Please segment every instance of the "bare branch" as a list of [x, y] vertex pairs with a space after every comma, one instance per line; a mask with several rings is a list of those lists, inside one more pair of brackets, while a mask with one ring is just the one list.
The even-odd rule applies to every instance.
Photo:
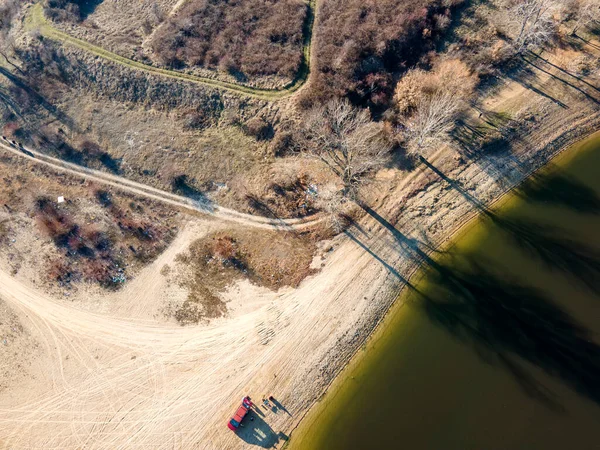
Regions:
[[577, 31], [583, 28], [586, 28], [595, 23], [600, 23], [600, 2], [597, 0], [573, 0], [566, 6], [573, 10], [574, 22], [573, 28], [570, 35], [576, 35]]
[[465, 108], [468, 101], [472, 96], [477, 82], [477, 78], [462, 61], [450, 59], [438, 62], [431, 72], [426, 72], [418, 69], [410, 71], [398, 84], [395, 95], [398, 110], [403, 116], [402, 125], [405, 144], [409, 153], [421, 154], [446, 139], [453, 128], [457, 117]]
[[508, 35], [512, 38], [513, 47], [516, 53], [519, 54], [532, 49], [544, 46], [551, 41], [556, 31], [556, 25], [552, 16], [558, 7], [554, 0], [518, 0], [515, 5], [507, 10], [503, 18]]
[[390, 148], [390, 144], [384, 134], [382, 125], [371, 121], [369, 111], [353, 107], [347, 100], [333, 100], [324, 106], [315, 108], [309, 113], [304, 125], [303, 148], [306, 153], [321, 160], [342, 181], [346, 194], [356, 190], [372, 172], [381, 167], [386, 161]]

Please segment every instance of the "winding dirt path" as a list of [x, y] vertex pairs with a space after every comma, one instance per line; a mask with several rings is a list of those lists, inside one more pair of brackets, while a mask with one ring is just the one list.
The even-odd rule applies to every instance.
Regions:
[[316, 217], [301, 219], [273, 219], [244, 213], [212, 204], [209, 200], [203, 201], [195, 200], [168, 192], [118, 176], [66, 162], [60, 159], [52, 157], [30, 148], [23, 147], [19, 148], [0, 137], [0, 149], [63, 173], [69, 174], [112, 187], [189, 211], [209, 216], [248, 227], [286, 231], [307, 229], [316, 225], [323, 219]]
[[[20, 449], [201, 449], [280, 448], [287, 435], [343, 364], [367, 336], [395, 298], [402, 281], [398, 274], [407, 275], [415, 263], [400, 250], [393, 236], [371, 218], [350, 231], [354, 239], [339, 239], [337, 249], [328, 256], [320, 273], [304, 281], [299, 288], [264, 293], [260, 305], [249, 312], [203, 326], [183, 327], [122, 314], [118, 317], [84, 310], [72, 303], [57, 300], [0, 270], [0, 296], [14, 309], [46, 353], [35, 363], [33, 380], [13, 388], [8, 395], [0, 395], [0, 447]], [[377, 212], [388, 218], [403, 204], [403, 217], [396, 227], [408, 237], [419, 238], [424, 226], [435, 241], [445, 236], [473, 211], [472, 205], [439, 179], [419, 198], [406, 199], [405, 194], [430, 173], [421, 168], [408, 184], [390, 194], [391, 203]], [[267, 411], [262, 407], [237, 435], [226, 429], [227, 420], [243, 395], [249, 394], [259, 403], [262, 396], [274, 395], [286, 410]], [[462, 183], [472, 195], [486, 202], [500, 191], [491, 177], [474, 163], [447, 174]], [[139, 276], [141, 281], [158, 277], [163, 260], [146, 267]], [[255, 292], [240, 290], [240, 302], [254, 302]], [[198, 220], [195, 227], [211, 227], [214, 221]], [[423, 207], [446, 206], [423, 215]], [[135, 296], [131, 302], [152, 301]], [[142, 295], [155, 296], [150, 288]]]
[[[299, 288], [260, 293], [261, 303], [242, 314], [197, 327], [185, 327], [144, 319], [124, 308], [118, 316], [87, 311], [70, 302], [56, 299], [0, 270], [0, 296], [12, 307], [44, 352], [32, 365], [33, 378], [0, 394], [0, 448], [29, 449], [201, 449], [280, 448], [293, 428], [375, 327], [397, 296], [398, 290], [417, 264], [402, 248], [387, 228], [369, 217], [347, 232], [351, 239], [340, 237], [334, 242], [335, 250], [327, 254], [320, 272], [304, 281]], [[543, 164], [557, 149], [551, 146], [555, 141], [565, 145], [598, 126], [600, 119], [598, 104], [578, 96], [560, 96], [569, 109], [555, 109], [526, 139], [515, 141], [511, 155], [488, 155], [456, 165], [435, 165], [478, 201], [489, 203], [527, 175], [527, 169]], [[393, 222], [397, 230], [409, 239], [440, 243], [476, 212], [472, 204], [448, 184], [420, 166], [409, 179], [389, 189], [376, 213]], [[1, 149], [33, 159], [52, 168], [180, 206], [179, 197], [100, 172], [90, 171], [26, 149], [30, 154], [0, 144]], [[283, 407], [270, 412], [261, 407], [236, 435], [226, 428], [226, 422], [246, 393], [259, 402], [262, 396], [274, 395]], [[140, 283], [160, 276], [161, 265], [176, 253], [172, 248], [167, 255], [144, 269], [138, 277]], [[269, 219], [240, 217], [238, 212], [218, 216], [245, 225], [272, 227]], [[154, 293], [150, 282], [148, 288], [122, 302], [151, 302]], [[547, 99], [520, 87], [515, 97], [528, 96], [545, 109], [550, 107]], [[256, 302], [257, 291], [241, 288], [236, 294], [242, 304]], [[205, 218], [197, 219], [195, 234], [203, 232], [216, 223]], [[496, 110], [509, 110], [509, 99], [504, 99]]]

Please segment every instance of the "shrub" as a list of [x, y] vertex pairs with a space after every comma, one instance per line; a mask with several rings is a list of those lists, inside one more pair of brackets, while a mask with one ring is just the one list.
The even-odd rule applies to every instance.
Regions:
[[276, 133], [270, 144], [269, 149], [271, 155], [276, 157], [280, 157], [285, 155], [289, 153], [293, 150], [294, 141], [293, 137], [293, 133], [288, 131], [281, 131]]
[[440, 14], [448, 15], [447, 8], [454, 6], [461, 1], [431, 0], [327, 0], [321, 6], [314, 50], [316, 63], [312, 73], [311, 85], [304, 92], [301, 99], [301, 107], [311, 107], [333, 97], [348, 96], [353, 102], [373, 106], [379, 106], [386, 102], [393, 90], [390, 74], [401, 71], [408, 65], [414, 64], [424, 52], [432, 49], [432, 42], [439, 32]]
[[75, 220], [74, 215], [69, 212], [73, 205], [59, 206], [49, 198], [41, 197], [36, 200], [34, 207], [34, 215], [41, 230], [49, 237], [62, 255], [55, 259], [47, 271], [51, 279], [63, 284], [81, 280], [98, 284], [106, 288], [118, 288], [126, 279], [126, 265], [122, 262], [124, 250], [128, 245], [136, 260], [145, 263], [155, 258], [163, 249], [172, 236], [169, 230], [159, 223], [153, 223], [135, 218], [130, 211], [125, 211], [115, 204], [107, 191], [96, 191], [96, 197], [107, 210], [108, 215], [114, 222], [104, 232], [93, 225]]
[[198, 129], [203, 129], [208, 128], [211, 124], [211, 118], [205, 113], [199, 110], [189, 110], [183, 114], [183, 123], [185, 128], [189, 130]]
[[302, 60], [303, 25], [307, 9], [306, 3], [300, 0], [188, 0], [176, 15], [171, 16], [156, 32], [151, 43], [151, 47], [160, 63], [174, 68], [200, 66], [232, 73], [237, 72], [255, 76], [274, 75], [293, 77], [297, 71]]
[[61, 22], [67, 21], [76, 22], [81, 21], [81, 15], [80, 4], [84, 1], [72, 0], [47, 0], [45, 6], [45, 14], [53, 20]]
[[244, 133], [248, 135], [253, 137], [258, 140], [268, 140], [272, 139], [274, 131], [272, 125], [266, 121], [262, 118], [258, 117], [254, 117], [246, 122], [243, 127]]

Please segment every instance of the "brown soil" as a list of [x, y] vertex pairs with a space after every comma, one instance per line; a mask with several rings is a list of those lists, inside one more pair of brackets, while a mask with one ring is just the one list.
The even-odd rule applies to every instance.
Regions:
[[[76, 178], [53, 172], [41, 166], [27, 163], [23, 159], [3, 153], [1, 157], [0, 176], [3, 182], [0, 192], [0, 252], [6, 256], [14, 275], [24, 267], [27, 273], [35, 266], [35, 279], [40, 282], [48, 282], [50, 289], [56, 288], [69, 289], [77, 288], [81, 282], [95, 284], [111, 289], [118, 288], [142, 268], [153, 260], [169, 245], [177, 231], [177, 213], [149, 200], [112, 192]], [[64, 203], [58, 203], [58, 196], [64, 197]]]
[[296, 288], [305, 277], [316, 272], [311, 267], [316, 246], [310, 236], [276, 231], [266, 232], [249, 231], [237, 229], [229, 229], [216, 232], [192, 243], [188, 252], [181, 254], [176, 258], [179, 283], [188, 289], [189, 295], [181, 305], [171, 305], [167, 312], [183, 325], [220, 317], [227, 313], [227, 304], [218, 294], [237, 281], [245, 279], [258, 286], [262, 286], [274, 291], [286, 286]]

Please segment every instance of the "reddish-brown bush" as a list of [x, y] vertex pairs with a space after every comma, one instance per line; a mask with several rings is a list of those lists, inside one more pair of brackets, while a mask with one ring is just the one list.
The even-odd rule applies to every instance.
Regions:
[[276, 75], [293, 77], [298, 69], [302, 59], [303, 23], [306, 16], [307, 4], [300, 0], [191, 0], [186, 3], [177, 14], [167, 20], [156, 32], [152, 41], [152, 47], [160, 63], [176, 68], [199, 66], [254, 76], [259, 75]]
[[14, 137], [18, 135], [21, 129], [20, 125], [16, 122], [9, 122], [4, 125], [2, 132], [2, 135], [10, 138]]
[[329, 0], [321, 4], [314, 48], [316, 64], [313, 70], [310, 88], [305, 90], [302, 99], [303, 106], [308, 107], [333, 97], [349, 96], [354, 102], [376, 106], [383, 105], [391, 99], [394, 85], [390, 75], [415, 63], [423, 53], [431, 48], [433, 37], [448, 25], [439, 15], [448, 16], [447, 8], [462, 1], [432, 0]]
[[167, 228], [138, 219], [130, 212], [126, 211], [115, 205], [105, 192], [100, 191], [96, 199], [106, 207], [116, 226], [111, 226], [108, 231], [101, 231], [93, 225], [78, 224], [69, 210], [72, 206], [59, 206], [52, 200], [44, 197], [37, 199], [34, 212], [37, 221], [41, 229], [51, 238], [55, 245], [62, 253], [62, 257], [54, 261], [48, 272], [50, 278], [64, 285], [73, 281], [82, 280], [109, 288], [117, 288], [126, 278], [126, 265], [122, 262], [124, 251], [131, 251], [136, 260], [146, 263], [155, 258], [163, 249], [172, 236]]

